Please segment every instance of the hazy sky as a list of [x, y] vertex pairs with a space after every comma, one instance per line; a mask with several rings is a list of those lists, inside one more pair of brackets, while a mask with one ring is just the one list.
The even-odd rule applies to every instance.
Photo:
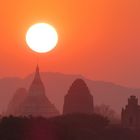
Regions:
[[[0, 77], [9, 76], [21, 76], [23, 77], [34, 71], [37, 62], [37, 58], [39, 58], [39, 63], [41, 71], [48, 71], [75, 74], [81, 74], [91, 79], [109, 81], [125, 85], [140, 87], [140, 0], [66, 0], [6, 0], [1, 2], [0, 7], [0, 16], [1, 20], [0, 25]], [[55, 26], [59, 35], [59, 43], [56, 49], [47, 54], [37, 54], [28, 49], [25, 42], [25, 34], [29, 26], [37, 22], [47, 22]]]

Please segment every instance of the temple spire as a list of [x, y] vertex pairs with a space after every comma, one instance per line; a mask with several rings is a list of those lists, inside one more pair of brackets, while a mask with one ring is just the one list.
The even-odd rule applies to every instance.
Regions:
[[34, 81], [36, 81], [41, 80], [40, 75], [39, 67], [37, 63], [36, 71], [35, 72]]
[[30, 96], [31, 95], [40, 94], [41, 95], [45, 95], [45, 88], [41, 79], [40, 72], [39, 71], [39, 67], [37, 64], [36, 69], [33, 81], [29, 89]]

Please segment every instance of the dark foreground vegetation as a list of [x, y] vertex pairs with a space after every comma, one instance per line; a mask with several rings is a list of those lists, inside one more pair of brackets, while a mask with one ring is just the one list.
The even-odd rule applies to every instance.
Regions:
[[0, 140], [140, 140], [139, 132], [138, 134], [135, 132], [128, 129], [124, 129], [119, 126], [116, 126], [110, 125], [108, 119], [98, 115], [92, 115], [74, 114], [76, 115], [71, 115], [55, 117], [56, 118], [47, 119], [39, 117], [38, 118], [28, 117], [30, 118], [24, 117], [13, 117], [11, 116], [2, 118], [0, 122]]

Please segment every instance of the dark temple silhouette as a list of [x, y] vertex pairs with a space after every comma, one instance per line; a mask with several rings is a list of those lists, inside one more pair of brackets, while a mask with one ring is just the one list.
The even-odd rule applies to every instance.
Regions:
[[93, 96], [91, 95], [89, 90], [85, 82], [81, 79], [76, 79], [78, 80], [75, 80], [68, 91], [68, 93], [65, 97], [64, 99], [63, 114], [67, 114], [80, 113], [92, 114], [93, 112]]
[[138, 98], [135, 97], [137, 96], [130, 96], [130, 98], [128, 98], [128, 105], [124, 106], [126, 107], [122, 109], [121, 117], [122, 119], [121, 118], [122, 124], [122, 126], [126, 128], [135, 129], [139, 129], [140, 127], [140, 105], [138, 105]]

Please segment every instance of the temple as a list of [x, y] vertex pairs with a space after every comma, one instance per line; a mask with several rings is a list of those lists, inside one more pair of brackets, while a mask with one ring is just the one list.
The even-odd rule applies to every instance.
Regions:
[[69, 90], [67, 95], [65, 96], [63, 110], [63, 114], [70, 114], [77, 113], [92, 114], [93, 112], [93, 96], [91, 95], [89, 90], [85, 82], [81, 79], [76, 79], [78, 80], [75, 80]]
[[55, 106], [52, 104], [46, 96], [45, 93], [45, 88], [41, 79], [38, 65], [37, 65], [35, 74], [34, 79], [29, 88], [27, 97], [26, 97], [24, 101], [20, 106], [19, 112], [20, 112], [19, 114], [23, 116], [30, 116], [30, 115], [35, 117], [38, 116], [47, 117], [51, 117], [59, 115], [59, 113]]
[[122, 110], [121, 116], [122, 126], [126, 128], [135, 129], [140, 128], [140, 106], [138, 104], [138, 98], [137, 100], [136, 96], [130, 96], [130, 98], [128, 100], [128, 105], [124, 106], [126, 107], [122, 109]]

